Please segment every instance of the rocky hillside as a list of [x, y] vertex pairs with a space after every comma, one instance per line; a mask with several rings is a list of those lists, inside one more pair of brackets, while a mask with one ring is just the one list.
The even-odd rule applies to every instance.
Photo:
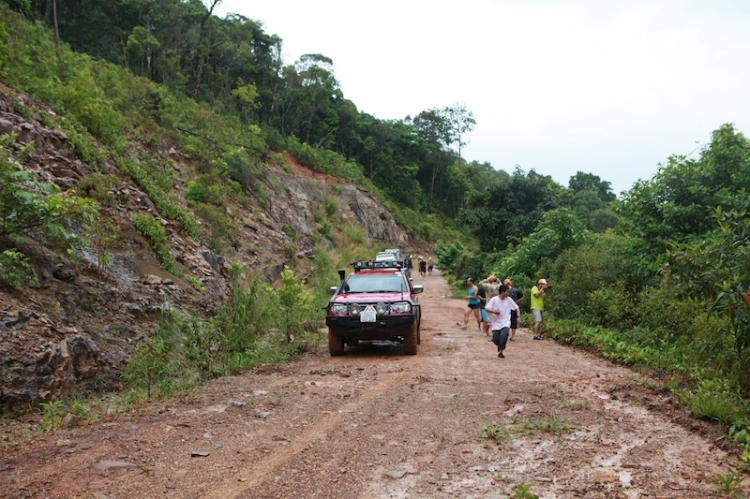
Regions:
[[[183, 234], [178, 223], [160, 217], [152, 199], [111, 162], [88, 164], [80, 159], [65, 133], [44, 126], [43, 112], [54, 116], [54, 111], [4, 86], [0, 91], [0, 135], [16, 133], [15, 148], [34, 142], [34, 149], [22, 166], [37, 173], [41, 180], [57, 184], [63, 190], [76, 189], [81, 180], [98, 172], [106, 174], [114, 204], [102, 207], [101, 214], [120, 228], [116, 241], [106, 249], [111, 261], [103, 271], [96, 268], [96, 256], [82, 250], [75, 262], [40, 235], [30, 233], [18, 247], [29, 257], [40, 284], [18, 290], [0, 288], [0, 410], [10, 411], [89, 387], [117, 389], [122, 368], [135, 343], [151, 332], [163, 304], [206, 316], [212, 313], [232, 289], [228, 274], [230, 262], [275, 281], [291, 259], [302, 276], [314, 257], [311, 239], [316, 227], [312, 214], [324, 195], [337, 199], [340, 222], [361, 226], [369, 238], [385, 245], [419, 250], [423, 243], [412, 241], [394, 221], [389, 211], [366, 191], [303, 167], [286, 156], [287, 164], [271, 164], [264, 180], [272, 193], [272, 201], [248, 207], [231, 206], [229, 215], [240, 222], [239, 244], [221, 256]], [[167, 231], [169, 249], [176, 255], [183, 279], [164, 270], [148, 241], [134, 229], [133, 214], [150, 212], [159, 218]], [[183, 202], [184, 181], [195, 168], [178, 150], [166, 143], [160, 152], [176, 169], [175, 195]], [[0, 251], [18, 244], [9, 240], [0, 240]], [[199, 281], [206, 290], [199, 293], [187, 280]]]

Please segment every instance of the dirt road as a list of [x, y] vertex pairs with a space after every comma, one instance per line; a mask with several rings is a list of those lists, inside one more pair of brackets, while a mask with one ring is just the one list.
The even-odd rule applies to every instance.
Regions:
[[550, 341], [534, 341], [524, 329], [508, 347], [505, 359], [499, 359], [493, 346], [480, 332], [458, 330], [465, 302], [449, 298], [450, 290], [440, 275], [414, 279], [424, 285], [422, 342], [418, 356], [402, 356], [400, 346], [386, 343], [349, 348], [343, 357], [331, 358], [325, 351], [305, 356], [282, 368], [268, 369], [208, 384], [194, 400], [157, 405], [150, 415], [129, 415], [91, 426], [53, 432], [21, 446], [0, 448], [0, 497], [185, 498], [299, 498], [514, 497], [517, 487], [531, 483], [529, 491], [543, 498], [723, 497], [711, 484], [716, 473], [725, 473], [724, 453], [713, 444], [718, 435], [712, 427], [690, 419], [664, 396], [643, 388], [645, 380], [631, 371]]

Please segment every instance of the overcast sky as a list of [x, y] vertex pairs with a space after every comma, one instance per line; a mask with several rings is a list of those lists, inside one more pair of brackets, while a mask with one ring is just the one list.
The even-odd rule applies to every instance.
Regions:
[[238, 13], [263, 23], [264, 32], [282, 37], [284, 62], [292, 64], [304, 53], [319, 53], [333, 59], [333, 70], [345, 97], [355, 103], [359, 110], [383, 119], [402, 119], [425, 110], [464, 103], [478, 123], [461, 155], [468, 161], [487, 162], [510, 173], [518, 166], [552, 177], [564, 187], [577, 171], [592, 173], [611, 183], [616, 194], [631, 187], [638, 179], [650, 179], [671, 154], [697, 155], [715, 129], [725, 123], [734, 123], [738, 131], [750, 136], [750, 1], [744, 0], [516, 0], [380, 0], [376, 3], [347, 0], [224, 0], [214, 14]]

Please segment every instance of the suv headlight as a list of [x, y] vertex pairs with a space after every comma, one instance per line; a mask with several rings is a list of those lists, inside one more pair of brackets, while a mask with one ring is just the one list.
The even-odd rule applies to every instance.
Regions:
[[360, 307], [358, 304], [354, 303], [353, 303], [349, 305], [349, 310], [350, 314], [355, 316], [359, 314], [360, 312]]
[[376, 313], [379, 315], [383, 315], [387, 313], [388, 309], [387, 305], [383, 302], [378, 302], [375, 306]]
[[347, 305], [342, 303], [334, 303], [333, 305], [332, 303], [330, 310], [332, 314], [345, 314], [347, 311]]
[[411, 311], [411, 304], [408, 302], [397, 302], [391, 304], [391, 309], [393, 312], [402, 313], [407, 313]]

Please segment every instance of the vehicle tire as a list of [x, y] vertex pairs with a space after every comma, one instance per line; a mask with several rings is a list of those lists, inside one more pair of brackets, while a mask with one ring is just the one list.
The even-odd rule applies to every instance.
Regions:
[[421, 314], [418, 318], [417, 323], [417, 344], [421, 344]]
[[417, 353], [418, 337], [419, 333], [418, 328], [418, 324], [415, 322], [411, 327], [404, 338], [403, 349], [405, 355], [416, 355]]
[[343, 337], [339, 336], [329, 327], [328, 337], [329, 343], [329, 351], [332, 356], [340, 356], [344, 354], [345, 345]]

